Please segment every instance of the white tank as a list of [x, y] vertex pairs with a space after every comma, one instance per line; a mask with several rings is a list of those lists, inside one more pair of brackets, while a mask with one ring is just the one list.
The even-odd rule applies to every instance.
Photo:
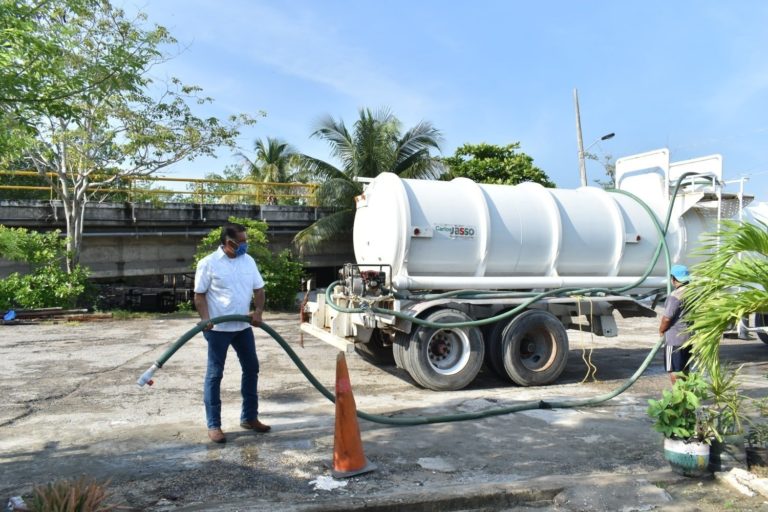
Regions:
[[[392, 173], [382, 173], [373, 180], [358, 199], [353, 238], [358, 265], [390, 265], [395, 289], [532, 289], [568, 286], [587, 287], [616, 287], [633, 283], [643, 274], [652, 258], [659, 240], [656, 228], [645, 209], [632, 198], [593, 187], [575, 189], [549, 189], [533, 182], [514, 186], [477, 184], [466, 178], [459, 178], [449, 182], [401, 179]], [[685, 261], [687, 239], [695, 240], [708, 227], [697, 218], [689, 228], [684, 218], [672, 221], [668, 242], [675, 261]], [[642, 288], [662, 287], [667, 279], [663, 256]], [[662, 196], [656, 205], [667, 204]]]

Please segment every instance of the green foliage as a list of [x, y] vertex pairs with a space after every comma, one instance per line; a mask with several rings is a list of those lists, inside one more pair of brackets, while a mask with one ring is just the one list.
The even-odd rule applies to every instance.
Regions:
[[[89, 199], [103, 197], [102, 189], [109, 188], [123, 176], [145, 176], [176, 162], [202, 155], [212, 155], [221, 146], [235, 148], [240, 126], [254, 122], [250, 116], [240, 115], [225, 120], [196, 116], [189, 104], [205, 105], [212, 102], [198, 87], [186, 85], [174, 77], [164, 84], [152, 82], [151, 68], [167, 59], [163, 49], [176, 42], [164, 27], [147, 24], [144, 14], [130, 19], [106, 0], [1, 0], [0, 18], [11, 25], [1, 30], [5, 38], [0, 46], [0, 69], [15, 71], [0, 75], [0, 133], [8, 135], [5, 152], [0, 145], [0, 159], [10, 159], [36, 171], [50, 183], [64, 207], [68, 237], [67, 265], [70, 272], [79, 259], [82, 236], [82, 212]], [[9, 140], [18, 135], [19, 141]]]
[[64, 270], [63, 263], [65, 256], [65, 243], [58, 231], [43, 233], [27, 230], [23, 228], [8, 228], [0, 225], [0, 257], [13, 261], [28, 263], [31, 270], [25, 274], [13, 273], [0, 281], [0, 309], [23, 308], [64, 307], [74, 305], [75, 301], [86, 292], [88, 272], [84, 267], [76, 266], [70, 274]]
[[317, 191], [317, 201], [320, 206], [332, 209], [336, 212], [322, 218], [296, 235], [293, 241], [301, 253], [316, 250], [328, 241], [343, 239], [349, 236], [352, 230], [355, 208], [354, 197], [362, 193], [362, 185], [355, 178], [364, 177], [372, 178], [383, 172], [391, 172], [403, 178], [422, 179], [435, 179], [443, 172], [443, 165], [440, 159], [431, 155], [431, 151], [438, 150], [442, 134], [428, 122], [423, 121], [402, 134], [401, 123], [387, 108], [374, 112], [369, 109], [361, 109], [351, 133], [342, 120], [337, 121], [329, 116], [322, 120], [312, 136], [325, 140], [331, 148], [331, 156], [342, 163], [340, 167], [306, 155], [301, 156], [302, 165], [310, 178], [321, 183]]
[[225, 167], [222, 174], [214, 173], [207, 173], [204, 178], [208, 180], [218, 180], [222, 183], [200, 183], [187, 185], [187, 190], [196, 192], [203, 195], [209, 195], [219, 197], [221, 201], [230, 204], [250, 203], [248, 196], [236, 195], [234, 194], [243, 191], [244, 184], [230, 183], [226, 181], [243, 181], [247, 178], [245, 170], [239, 165], [232, 164]]
[[718, 371], [720, 342], [724, 331], [751, 313], [768, 311], [768, 230], [768, 226], [724, 221], [721, 231], [706, 237], [702, 252], [706, 259], [692, 268], [693, 279], [685, 288], [684, 300], [687, 308], [686, 317], [693, 335], [687, 343], [691, 346], [693, 359], [700, 367], [712, 374]]
[[66, 13], [81, 13], [97, 6], [100, 0], [81, 0], [33, 1], [0, 0], [0, 39], [3, 43], [0, 47], [0, 90], [0, 156], [12, 159], [16, 157], [33, 142], [37, 131], [29, 118], [39, 115], [70, 115], [75, 111], [68, 101], [72, 95], [86, 91], [88, 81], [93, 80], [95, 84], [107, 80], [111, 73], [109, 68], [91, 68], [78, 74], [64, 75], [59, 63], [62, 58], [73, 58], [78, 49], [74, 47], [64, 48], [61, 42], [71, 37], [71, 28], [66, 23]]
[[655, 420], [654, 429], [668, 438], [674, 438], [683, 440], [696, 439], [700, 441], [705, 441], [717, 433], [712, 430], [707, 413], [703, 408], [702, 404], [709, 396], [707, 382], [696, 372], [692, 372], [687, 375], [679, 373], [672, 389], [665, 389], [660, 400], [649, 400], [648, 415]]
[[67, 307], [73, 306], [78, 298], [86, 291], [88, 273], [82, 266], [76, 266], [70, 274], [60, 267], [47, 265], [35, 269], [30, 273], [22, 275], [14, 273], [5, 278], [0, 285], [0, 309], [10, 309], [14, 307], [28, 308]]
[[465, 177], [479, 183], [515, 185], [524, 182], [535, 182], [547, 187], [556, 187], [544, 171], [533, 165], [533, 158], [522, 152], [516, 152], [520, 147], [520, 143], [514, 143], [503, 146], [481, 143], [479, 144], [465, 144], [455, 150], [455, 154], [442, 160], [449, 170], [441, 176], [441, 180], [449, 180], [459, 177]]
[[749, 430], [745, 438], [747, 445], [752, 448], [768, 448], [768, 423], [757, 423], [750, 426]]
[[[229, 222], [241, 224], [246, 228], [248, 239], [248, 252], [256, 261], [265, 283], [266, 304], [269, 309], [291, 309], [295, 304], [296, 294], [299, 290], [303, 268], [301, 263], [294, 260], [289, 251], [285, 250], [276, 255], [272, 254], [268, 247], [267, 230], [267, 223], [263, 221], [233, 217], [229, 217]], [[194, 268], [201, 259], [217, 249], [220, 245], [220, 229], [213, 229], [199, 242], [194, 259]]]
[[721, 368], [719, 364], [709, 376], [709, 392], [712, 399], [711, 409], [718, 433], [722, 435], [739, 434], [743, 432], [744, 414], [743, 409], [746, 396], [742, 394], [739, 388], [737, 379], [740, 369]]
[[54, 261], [58, 258], [60, 262], [65, 250], [65, 243], [58, 230], [46, 233], [28, 230], [24, 228], [9, 228], [0, 224], [0, 257], [8, 260], [33, 264], [41, 264]]
[[184, 301], [177, 303], [176, 307], [176, 311], [179, 312], [190, 312], [194, 311], [194, 306], [192, 301], [190, 300], [186, 300], [188, 301]]
[[27, 500], [28, 509], [32, 512], [104, 512], [114, 510], [118, 507], [109, 503], [113, 498], [106, 489], [106, 485], [91, 481], [83, 477], [77, 480], [61, 480], [51, 483], [34, 487], [31, 499]]
[[14, 167], [22, 167], [11, 164], [5, 169], [10, 173], [6, 174], [0, 174], [0, 185], [6, 186], [27, 187], [44, 187], [44, 190], [3, 189], [0, 193], [3, 199], [18, 200], [47, 200], [51, 199], [51, 192], [47, 181], [39, 176], [24, 175], [16, 172], [23, 169], [14, 169]]
[[[243, 163], [243, 168], [249, 180], [270, 183], [288, 183], [305, 181], [305, 177], [301, 167], [301, 157], [294, 148], [284, 141], [269, 137], [265, 140], [259, 139], [254, 143], [255, 159], [251, 159], [242, 152], [238, 153]], [[296, 198], [283, 198], [285, 187], [265, 185], [254, 188], [254, 200], [261, 204], [297, 204]]]
[[585, 159], [600, 161], [601, 164], [605, 172], [605, 179], [593, 179], [593, 182], [605, 189], [611, 189], [615, 188], [615, 161], [612, 155], [608, 154], [603, 156], [603, 160], [601, 162], [598, 157], [591, 153], [585, 153]]

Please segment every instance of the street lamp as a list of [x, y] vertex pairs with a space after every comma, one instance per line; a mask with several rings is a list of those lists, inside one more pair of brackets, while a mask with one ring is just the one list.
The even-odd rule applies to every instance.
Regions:
[[[581, 186], [587, 186], [586, 166], [585, 159], [585, 154], [591, 147], [600, 142], [613, 138], [615, 135], [615, 133], [611, 132], [597, 139], [590, 144], [585, 148], [579, 147], [579, 162], [580, 170]], [[581, 142], [581, 139], [578, 141]]]

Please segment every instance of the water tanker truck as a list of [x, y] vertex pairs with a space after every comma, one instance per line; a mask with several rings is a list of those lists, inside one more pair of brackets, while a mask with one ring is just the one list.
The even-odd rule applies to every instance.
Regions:
[[353, 234], [356, 263], [344, 266], [337, 281], [305, 305], [301, 330], [346, 351], [353, 348], [375, 359], [393, 357], [397, 366], [406, 370], [417, 384], [432, 390], [457, 390], [473, 381], [484, 363], [498, 375], [521, 386], [542, 385], [554, 382], [565, 368], [568, 352], [567, 328], [579, 322], [580, 327], [605, 338], [618, 335], [614, 311], [626, 318], [656, 316], [651, 301], [666, 291], [668, 263], [695, 264], [692, 255], [703, 233], [715, 231], [721, 218], [736, 218], [751, 199], [742, 193], [725, 193], [720, 155], [672, 163], [666, 148], [620, 159], [616, 163], [616, 192], [594, 187], [551, 189], [531, 182], [513, 186], [478, 184], [462, 177], [449, 181], [409, 180], [385, 172], [368, 182], [357, 203]]

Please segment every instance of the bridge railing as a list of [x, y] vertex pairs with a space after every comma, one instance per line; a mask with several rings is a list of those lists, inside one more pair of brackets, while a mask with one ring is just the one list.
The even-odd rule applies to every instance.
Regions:
[[[89, 187], [89, 191], [104, 195], [104, 199], [134, 202], [154, 201], [165, 202], [186, 202], [206, 204], [218, 203], [271, 204], [317, 206], [315, 192], [319, 184], [294, 182], [290, 183], [268, 182], [249, 180], [230, 180], [187, 178], [177, 178], [157, 176], [125, 176], [111, 182], [109, 186]], [[54, 190], [37, 171], [0, 171], [0, 199], [4, 195], [1, 191], [36, 192], [35, 197], [23, 197], [27, 199], [57, 199]], [[157, 183], [171, 183], [186, 184], [185, 190], [174, 190], [166, 188], [151, 188]], [[23, 183], [12, 183], [2, 176], [22, 178]], [[48, 173], [49, 177], [55, 179], [56, 173]]]

